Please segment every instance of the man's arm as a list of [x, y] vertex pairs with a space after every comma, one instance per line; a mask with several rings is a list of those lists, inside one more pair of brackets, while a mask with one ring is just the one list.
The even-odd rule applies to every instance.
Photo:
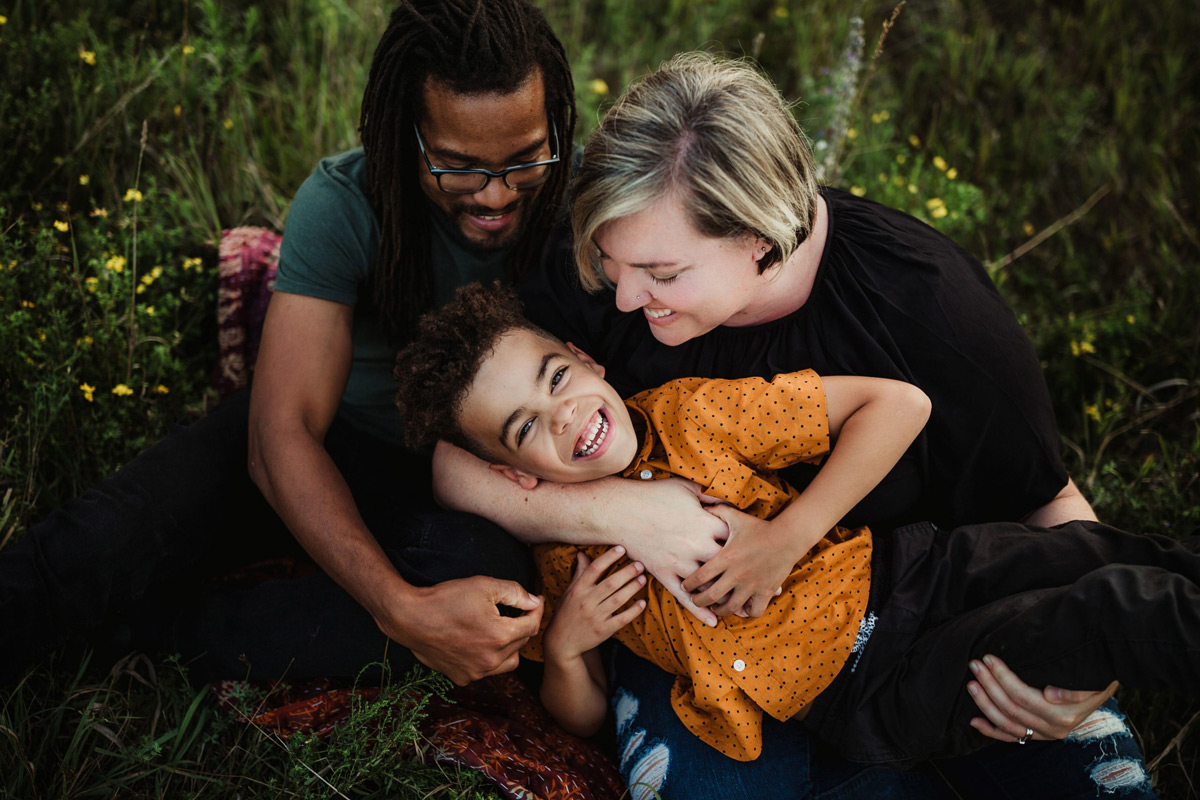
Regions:
[[[361, 518], [346, 482], [322, 445], [337, 408], [351, 368], [353, 309], [346, 305], [297, 294], [278, 292], [272, 297], [264, 328], [251, 397], [248, 464], [251, 477], [306, 551], [340, 585], [369, 611], [384, 634], [412, 650], [419, 660], [460, 683], [516, 668], [518, 648], [538, 629], [541, 605], [517, 584], [485, 577], [469, 578], [422, 588], [414, 587], [400, 577]], [[516, 618], [499, 616], [496, 602], [531, 612]]]
[[435, 450], [433, 475], [435, 496], [443, 506], [484, 516], [527, 543], [558, 542], [581, 545], [600, 544], [621, 544], [692, 613], [709, 624], [715, 624], [716, 616], [706, 609], [698, 609], [681, 587], [682, 580], [719, 552], [728, 532], [725, 523], [703, 510], [697, 486], [681, 479], [638, 481], [615, 477], [577, 484], [558, 484], [542, 480], [534, 490], [525, 490], [487, 466], [485, 462], [460, 449], [441, 441]]

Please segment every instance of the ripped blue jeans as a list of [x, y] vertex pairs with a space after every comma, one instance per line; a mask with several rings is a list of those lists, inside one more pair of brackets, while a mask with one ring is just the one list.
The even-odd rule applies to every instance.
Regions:
[[727, 758], [702, 742], [681, 724], [669, 703], [674, 676], [635, 656], [623, 647], [615, 648], [612, 704], [617, 730], [619, 767], [630, 788], [629, 800], [716, 798], [723, 800], [861, 800], [1076, 800], [1112, 797], [1121, 800], [1145, 800], [1159, 797], [1151, 786], [1142, 755], [1114, 700], [1097, 710], [1069, 739], [1059, 742], [1030, 742], [1023, 746], [998, 742], [968, 755], [922, 763], [908, 770], [849, 762], [808, 734], [800, 724], [778, 722], [764, 714], [763, 753], [756, 761], [740, 762]]

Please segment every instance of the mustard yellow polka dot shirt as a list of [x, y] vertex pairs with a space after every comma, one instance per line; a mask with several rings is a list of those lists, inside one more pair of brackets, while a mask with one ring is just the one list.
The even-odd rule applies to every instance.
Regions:
[[[848, 658], [867, 605], [870, 577], [871, 536], [866, 528], [850, 530], [836, 527], [794, 567], [779, 595], [761, 618], [722, 617], [714, 629], [701, 624], [653, 579], [639, 595], [648, 601], [644, 612], [615, 636], [635, 653], [677, 676], [672, 692], [672, 705], [679, 718], [695, 735], [727, 756], [743, 761], [756, 759], [762, 751], [761, 718], [763, 711], [780, 720], [790, 719], [830, 684]], [[813, 371], [777, 375], [770, 383], [760, 378], [729, 380], [684, 378], [641, 393], [626, 401], [635, 420], [644, 420], [647, 431], [638, 455], [624, 476], [644, 480], [681, 476], [703, 485], [708, 493], [766, 520], [781, 511], [796, 494], [774, 471], [799, 461], [819, 459], [829, 451], [828, 419], [822, 382]], [[533, 548], [542, 587], [549, 606], [542, 622], [546, 625], [571, 580], [576, 546], [543, 545]], [[522, 653], [541, 660], [540, 635]], [[593, 559], [607, 547], [581, 548]]]

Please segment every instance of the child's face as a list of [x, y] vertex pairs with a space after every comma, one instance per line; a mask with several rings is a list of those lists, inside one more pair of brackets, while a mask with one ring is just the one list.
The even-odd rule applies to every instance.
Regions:
[[527, 488], [535, 486], [538, 479], [575, 483], [619, 473], [633, 461], [639, 445], [630, 417], [618, 393], [603, 379], [604, 369], [572, 345], [563, 346], [527, 330], [511, 330], [499, 339], [490, 358], [484, 361], [463, 402], [459, 418], [464, 432], [493, 453], [496, 469]]

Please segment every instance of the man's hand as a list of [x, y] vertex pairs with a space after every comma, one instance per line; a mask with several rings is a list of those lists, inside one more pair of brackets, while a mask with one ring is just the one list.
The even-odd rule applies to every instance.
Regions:
[[985, 717], [972, 718], [970, 725], [987, 737], [1006, 742], [1015, 742], [1032, 729], [1034, 740], [1048, 740], [1063, 739], [1115, 693], [1119, 685], [1115, 681], [1101, 692], [1072, 691], [1051, 687], [1039, 690], [1027, 685], [997, 657], [988, 655], [981, 661], [970, 661], [970, 667], [977, 680], [968, 683], [968, 690]]
[[[515, 669], [519, 661], [518, 651], [539, 629], [543, 605], [540, 598], [530, 595], [518, 583], [484, 576], [447, 581], [430, 587], [410, 587], [412, 595], [397, 606], [403, 617], [386, 624], [376, 617], [377, 625], [392, 639], [410, 648], [420, 662], [444, 674], [458, 685]], [[500, 615], [497, 605], [509, 606], [527, 612], [517, 617], [508, 617]]]
[[638, 561], [692, 614], [709, 626], [715, 626], [717, 619], [711, 610], [699, 607], [682, 585], [685, 578], [722, 551], [722, 545], [728, 536], [728, 528], [721, 518], [704, 510], [699, 485], [681, 478], [634, 483], [638, 491], [630, 498], [632, 505], [623, 509], [638, 528], [624, 532], [623, 540], [631, 558]]
[[577, 554], [575, 574], [565, 593], [545, 634], [544, 649], [547, 661], [565, 662], [580, 657], [586, 652], [597, 647], [638, 616], [645, 607], [644, 599], [625, 607], [646, 581], [641, 563], [631, 562], [606, 578], [604, 573], [624, 555], [624, 547], [616, 546], [608, 550], [593, 562], [582, 552]]
[[804, 552], [794, 552], [797, 548], [795, 534], [726, 505], [709, 505], [708, 511], [726, 523], [731, 534], [722, 551], [683, 581], [682, 588], [692, 593], [692, 600], [697, 606], [710, 607], [719, 615], [738, 614], [757, 617], [763, 614], [771, 599], [777, 596], [784, 581]]

